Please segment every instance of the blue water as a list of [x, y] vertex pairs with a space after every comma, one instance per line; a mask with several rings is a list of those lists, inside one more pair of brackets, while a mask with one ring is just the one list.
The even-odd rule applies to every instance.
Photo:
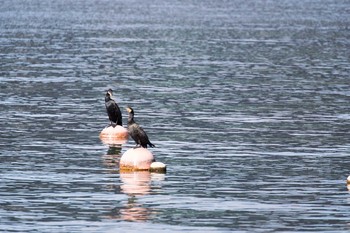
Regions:
[[[219, 1], [139, 1], [86, 0], [68, 1], [14, 0], [0, 3], [0, 232], [7, 232], [211, 232], [307, 232], [349, 232], [350, 195], [345, 180], [350, 173], [350, 100], [349, 63], [350, 33], [349, 2], [331, 0]], [[126, 125], [126, 105], [134, 108], [136, 121], [144, 128], [155, 147], [150, 149], [158, 161], [167, 164], [167, 174], [158, 174], [145, 172], [123, 173], [119, 171], [119, 157], [135, 143], [130, 140], [120, 148], [110, 148], [99, 140], [99, 133], [109, 123], [104, 106], [104, 93], [109, 88], [115, 89], [115, 98], [122, 110]]]

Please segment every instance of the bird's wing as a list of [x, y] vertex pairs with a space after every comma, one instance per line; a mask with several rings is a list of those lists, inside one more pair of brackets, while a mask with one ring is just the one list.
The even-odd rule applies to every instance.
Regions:
[[119, 114], [117, 113], [121, 111], [120, 110], [118, 106], [114, 100], [111, 102], [114, 104], [111, 105], [113, 109], [113, 111], [116, 113], [114, 114]]
[[139, 127], [139, 134], [143, 136], [141, 137], [144, 138], [148, 140], [148, 137], [146, 133], [142, 127]]

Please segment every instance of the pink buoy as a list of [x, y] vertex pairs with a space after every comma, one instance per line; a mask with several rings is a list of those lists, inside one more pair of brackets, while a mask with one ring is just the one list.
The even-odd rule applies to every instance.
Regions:
[[128, 138], [128, 133], [127, 129], [119, 125], [118, 125], [114, 127], [110, 126], [102, 130], [99, 136], [100, 136], [101, 141], [105, 144], [111, 145], [122, 144], [126, 143], [126, 142]]
[[140, 147], [141, 148], [132, 148], [126, 151], [122, 156], [120, 160], [120, 170], [123, 171], [148, 171], [150, 168], [152, 163], [156, 161], [153, 155], [148, 149]]

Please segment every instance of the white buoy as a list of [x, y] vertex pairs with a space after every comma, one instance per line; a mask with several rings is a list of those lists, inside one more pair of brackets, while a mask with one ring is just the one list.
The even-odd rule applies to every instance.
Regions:
[[139, 147], [141, 148], [132, 148], [126, 151], [122, 156], [120, 160], [120, 170], [123, 171], [149, 171], [150, 168], [152, 163], [156, 161], [152, 153], [146, 148]]
[[128, 133], [127, 129], [119, 125], [118, 125], [114, 127], [110, 126], [103, 129], [99, 135], [101, 140], [104, 144], [111, 145], [120, 145], [126, 143], [128, 138]]
[[150, 167], [150, 172], [152, 172], [165, 173], [166, 171], [166, 165], [164, 163], [160, 162], [153, 162]]

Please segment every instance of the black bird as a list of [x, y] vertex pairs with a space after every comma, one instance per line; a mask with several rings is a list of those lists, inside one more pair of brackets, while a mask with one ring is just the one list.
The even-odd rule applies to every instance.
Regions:
[[133, 138], [136, 143], [136, 147], [138, 147], [140, 146], [146, 149], [148, 144], [151, 147], [155, 147], [155, 145], [150, 142], [148, 137], [146, 133], [143, 129], [143, 128], [138, 125], [134, 120], [134, 111], [131, 107], [127, 107], [127, 110], [129, 114], [128, 119], [128, 131], [129, 135]]
[[116, 127], [114, 126], [118, 125], [122, 126], [122, 114], [120, 110], [120, 109], [116, 103], [111, 97], [113, 96], [113, 92], [112, 89], [110, 89], [106, 92], [105, 99], [105, 103], [106, 109], [109, 119], [111, 122], [111, 126]]

